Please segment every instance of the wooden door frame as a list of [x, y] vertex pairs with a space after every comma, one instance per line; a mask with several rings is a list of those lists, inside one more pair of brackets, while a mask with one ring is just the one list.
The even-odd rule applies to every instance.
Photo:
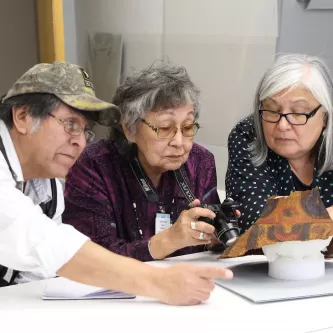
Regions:
[[65, 61], [65, 49], [64, 30], [63, 7], [63, 0], [36, 0], [37, 22], [39, 53], [39, 62], [47, 63], [51, 63], [55, 61]]

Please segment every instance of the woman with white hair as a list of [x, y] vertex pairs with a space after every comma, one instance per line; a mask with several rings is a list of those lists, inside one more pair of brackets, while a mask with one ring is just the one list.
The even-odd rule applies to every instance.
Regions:
[[120, 108], [122, 115], [122, 127], [117, 129], [109, 140], [102, 140], [88, 147], [75, 165], [70, 171], [66, 179], [64, 223], [70, 224], [102, 246], [114, 252], [143, 261], [165, 258], [170, 255], [187, 254], [204, 250], [205, 246], [216, 239], [214, 235], [215, 228], [210, 224], [200, 221], [200, 217], [216, 217], [212, 211], [199, 207], [188, 208], [190, 203], [194, 206], [220, 203], [217, 191], [216, 170], [214, 156], [204, 148], [193, 142], [193, 138], [200, 127], [197, 121], [199, 116], [199, 92], [188, 76], [185, 68], [163, 63], [141, 71], [129, 77], [118, 87], [113, 101]]
[[333, 149], [332, 118], [333, 106], [332, 102], [333, 86], [329, 71], [325, 63], [318, 57], [296, 54], [288, 54], [277, 58], [273, 64], [264, 74], [258, 87], [254, 103], [254, 109], [252, 114], [238, 123], [231, 132], [228, 140], [229, 160], [226, 178], [226, 188], [227, 196], [231, 197], [240, 204], [241, 215], [239, 222], [241, 232], [245, 232], [259, 217], [265, 205], [267, 198], [273, 195], [288, 195], [293, 191], [303, 191], [318, 187], [323, 203], [332, 215], [333, 205]]

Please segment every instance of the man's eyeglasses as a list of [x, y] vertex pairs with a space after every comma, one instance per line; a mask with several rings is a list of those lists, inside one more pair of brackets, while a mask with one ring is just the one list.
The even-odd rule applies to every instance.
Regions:
[[300, 113], [296, 112], [283, 114], [283, 113], [276, 111], [269, 110], [263, 109], [259, 109], [259, 112], [262, 119], [263, 120], [267, 122], [273, 123], [277, 123], [280, 121], [281, 117], [285, 117], [288, 122], [293, 125], [305, 125], [309, 119], [313, 117], [315, 115], [322, 105], [321, 104], [318, 106], [309, 113]]
[[48, 115], [52, 117], [61, 123], [64, 127], [65, 132], [73, 136], [79, 136], [83, 131], [87, 143], [91, 143], [94, 139], [95, 137], [95, 133], [89, 129], [84, 128], [72, 119], [61, 119], [51, 114]]
[[[179, 129], [178, 128], [174, 126], [168, 127], [156, 127], [145, 120], [141, 118], [141, 121], [149, 127], [156, 133], [158, 138], [161, 139], [171, 139], [175, 136]], [[195, 136], [200, 126], [198, 123], [193, 123], [191, 124], [182, 126], [180, 129], [181, 132], [184, 137], [191, 137]]]

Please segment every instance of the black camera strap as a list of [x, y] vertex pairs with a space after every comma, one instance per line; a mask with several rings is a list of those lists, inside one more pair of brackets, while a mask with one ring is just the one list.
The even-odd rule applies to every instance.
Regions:
[[149, 184], [144, 174], [140, 164], [137, 157], [135, 157], [132, 161], [131, 159], [130, 165], [135, 176], [138, 182], [148, 201], [154, 203], [158, 203], [159, 199], [158, 195], [152, 188]]
[[196, 199], [189, 186], [187, 183], [183, 174], [182, 168], [181, 168], [174, 171], [175, 177], [180, 188], [184, 195], [188, 201], [190, 203]]
[[[146, 178], [142, 169], [139, 161], [136, 156], [130, 163], [131, 167], [136, 178], [138, 182], [146, 196], [146, 197], [149, 202], [158, 203], [159, 201], [159, 197], [158, 195], [149, 184]], [[180, 188], [189, 203], [190, 203], [196, 199], [185, 179], [183, 172], [181, 168], [174, 171], [175, 177]]]

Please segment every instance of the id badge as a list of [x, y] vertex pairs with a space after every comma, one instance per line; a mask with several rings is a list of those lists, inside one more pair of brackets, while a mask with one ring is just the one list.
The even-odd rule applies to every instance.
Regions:
[[156, 215], [155, 222], [155, 234], [156, 234], [160, 232], [169, 228], [171, 224], [170, 214], [157, 213]]

